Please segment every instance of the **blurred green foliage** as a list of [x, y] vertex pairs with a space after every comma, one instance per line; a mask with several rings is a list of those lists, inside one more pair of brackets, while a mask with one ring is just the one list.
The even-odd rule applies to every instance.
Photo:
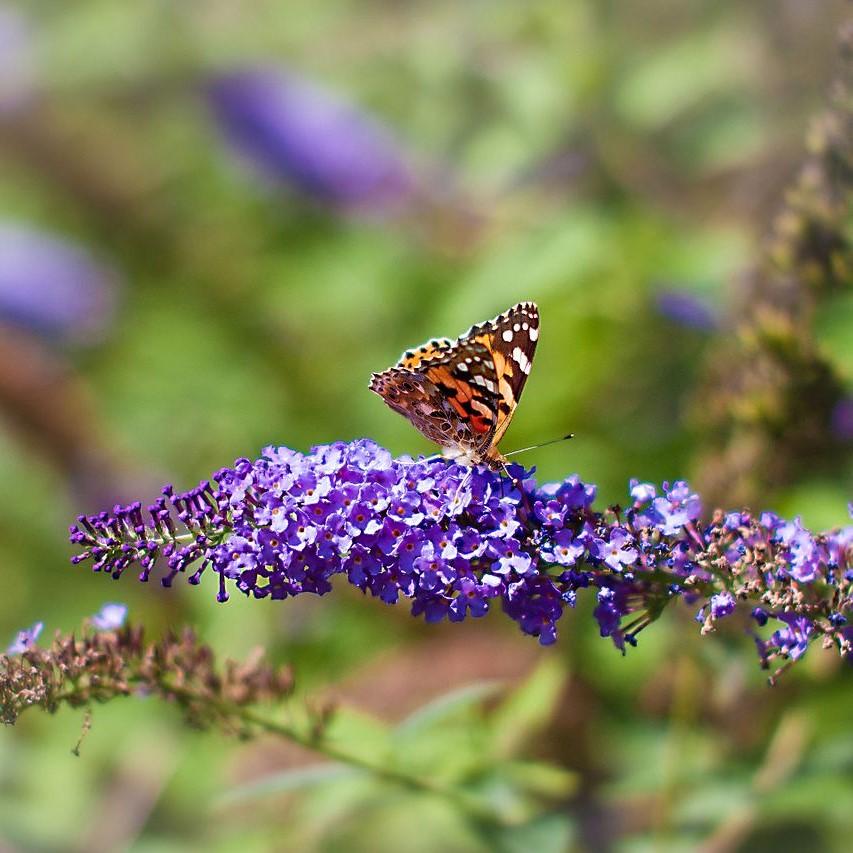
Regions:
[[[133, 700], [94, 709], [94, 728], [75, 759], [82, 715], [65, 710], [53, 719], [31, 715], [0, 735], [0, 843], [28, 850], [565, 850], [845, 850], [853, 827], [852, 682], [834, 660], [817, 652], [771, 693], [755, 665], [749, 639], [739, 634], [700, 640], [688, 612], [667, 613], [624, 659], [596, 635], [586, 604], [563, 619], [560, 643], [545, 652], [494, 615], [479, 624], [428, 626], [342, 586], [326, 600], [214, 604], [214, 589], [117, 584], [69, 566], [64, 530], [75, 514], [123, 497], [153, 497], [161, 481], [186, 486], [270, 442], [297, 447], [367, 435], [399, 453], [429, 450], [418, 434], [366, 390], [369, 374], [390, 364], [402, 349], [434, 335], [452, 335], [524, 298], [538, 301], [543, 319], [538, 359], [505, 448], [576, 432], [576, 441], [538, 450], [525, 459], [547, 480], [577, 471], [610, 501], [624, 500], [627, 478], [676, 479], [691, 472], [703, 436], [683, 415], [703, 376], [708, 334], [674, 325], [655, 310], [656, 293], [671, 288], [702, 296], [724, 311], [739, 271], [749, 266], [802, 153], [808, 119], [825, 106], [843, 3], [551, 0], [485, 2], [145, 3], [91, 0], [73, 4], [28, 2], [39, 93], [33, 106], [0, 119], [0, 218], [69, 235], [118, 267], [125, 280], [118, 317], [103, 344], [47, 356], [82, 402], [70, 410], [56, 396], [53, 419], [77, 419], [91, 446], [73, 447], [74, 465], [62, 466], [39, 429], [0, 431], [1, 636], [39, 619], [68, 630], [107, 599], [120, 599], [155, 632], [190, 620], [218, 651], [240, 658], [256, 645], [295, 665], [301, 701], [339, 698], [338, 737], [430, 777], [453, 779], [509, 817], [509, 826], [488, 825], [443, 799], [318, 765], [319, 757], [269, 740], [246, 744], [186, 731], [171, 709]], [[393, 220], [339, 214], [295, 194], [262, 186], [232, 161], [196, 91], [203, 76], [234, 64], [277, 61], [336, 88], [389, 123], [420, 166], [444, 175], [446, 198], [420, 215]], [[765, 507], [799, 515], [816, 528], [845, 523], [850, 456], [831, 474], [816, 472], [766, 495]], [[814, 334], [849, 388], [853, 323], [849, 293], [818, 312]], [[98, 477], [87, 477], [79, 459], [98, 461]], [[534, 792], [535, 809], [518, 791]]]

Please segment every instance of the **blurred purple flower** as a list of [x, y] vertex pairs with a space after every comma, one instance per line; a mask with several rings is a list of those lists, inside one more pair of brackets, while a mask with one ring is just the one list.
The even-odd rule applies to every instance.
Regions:
[[21, 654], [35, 645], [36, 641], [43, 629], [43, 622], [37, 622], [29, 628], [18, 632], [15, 639], [6, 650], [6, 655], [12, 655]]
[[90, 343], [100, 338], [113, 317], [118, 277], [113, 271], [93, 258], [82, 248], [55, 236], [7, 223], [0, 223], [0, 321], [23, 328], [54, 341]]
[[853, 397], [848, 396], [841, 399], [835, 406], [831, 415], [831, 428], [836, 437], [844, 441], [849, 441], [853, 440]]
[[658, 293], [656, 297], [656, 304], [659, 313], [676, 324], [689, 328], [701, 330], [713, 330], [719, 326], [719, 316], [713, 307], [693, 294], [680, 290], [665, 290]]
[[401, 150], [389, 130], [369, 114], [330, 91], [292, 72], [280, 68], [259, 66], [224, 72], [207, 81], [205, 95], [219, 129], [235, 151], [262, 176], [275, 184], [286, 184], [319, 201], [349, 210], [378, 213], [391, 213], [409, 201], [413, 188], [412, 176]]
[[111, 630], [116, 630], [122, 627], [127, 616], [128, 609], [126, 605], [118, 603], [105, 603], [98, 613], [91, 617], [91, 624], [98, 630], [106, 631]]
[[29, 22], [19, 11], [6, 4], [0, 4], [0, 117], [4, 113], [10, 113], [25, 105], [31, 100], [34, 90], [34, 61], [32, 47], [32, 34]]

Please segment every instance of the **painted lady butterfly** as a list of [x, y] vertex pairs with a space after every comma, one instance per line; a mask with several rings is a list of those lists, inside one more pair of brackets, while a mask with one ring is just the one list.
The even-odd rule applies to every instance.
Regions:
[[444, 455], [468, 465], [484, 464], [495, 470], [503, 469], [507, 461], [496, 448], [510, 424], [532, 364], [539, 332], [538, 306], [531, 302], [521, 302], [492, 320], [474, 326], [455, 341], [444, 339], [432, 340], [417, 349], [406, 351], [396, 365], [371, 377], [370, 387], [391, 408], [406, 417], [427, 438], [442, 446]]

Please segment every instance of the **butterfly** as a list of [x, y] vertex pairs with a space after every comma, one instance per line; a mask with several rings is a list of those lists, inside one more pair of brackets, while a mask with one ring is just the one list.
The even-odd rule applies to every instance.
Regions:
[[504, 470], [507, 459], [496, 449], [512, 419], [532, 364], [539, 332], [539, 313], [535, 302], [521, 302], [490, 321], [475, 325], [456, 340], [434, 339], [416, 349], [406, 351], [396, 365], [371, 376], [370, 389], [382, 397], [388, 406], [405, 417], [425, 436], [442, 447], [444, 455], [463, 464], [485, 465], [494, 470]]

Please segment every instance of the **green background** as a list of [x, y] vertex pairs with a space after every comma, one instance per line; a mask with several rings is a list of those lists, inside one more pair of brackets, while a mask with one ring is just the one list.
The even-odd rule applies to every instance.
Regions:
[[[122, 498], [151, 498], [163, 481], [186, 487], [271, 442], [297, 448], [369, 435], [396, 453], [429, 451], [421, 436], [366, 389], [370, 373], [388, 366], [403, 349], [435, 335], [452, 335], [520, 300], [536, 300], [543, 319], [536, 364], [504, 447], [508, 450], [573, 431], [578, 438], [524, 456], [546, 481], [577, 472], [608, 501], [624, 501], [629, 477], [658, 481], [690, 476], [702, 451], [702, 385], [711, 335], [672, 324], [654, 306], [657, 292], [675, 287], [708, 300], [724, 317], [717, 343], [732, 331], [727, 308], [740, 271], [750, 267], [803, 154], [808, 118], [823, 109], [834, 71], [842, 2], [522, 0], [496, 2], [129, 2], [28, 3], [40, 96], [24, 123], [41, 148], [0, 124], [0, 218], [72, 237], [120, 270], [124, 280], [116, 321], [98, 346], [62, 349], [22, 338], [20, 356], [63, 441], [21, 425], [13, 409], [0, 430], [0, 638], [41, 619], [47, 631], [72, 629], [107, 600], [122, 600], [154, 636], [189, 621], [219, 653], [239, 658], [261, 644], [273, 660], [295, 664], [300, 703], [341, 702], [340, 732], [374, 755], [382, 748], [423, 775], [453, 778], [517, 817], [512, 828], [482, 827], [448, 802], [358, 777], [304, 771], [323, 759], [269, 739], [248, 743], [186, 729], [175, 711], [152, 700], [124, 700], [94, 709], [92, 730], [75, 758], [82, 713], [31, 714], [0, 734], [0, 843], [32, 850], [698, 850], [845, 850], [853, 827], [853, 683], [832, 652], [816, 649], [772, 691], [755, 662], [751, 640], [737, 628], [702, 639], [687, 607], [667, 612], [624, 659], [598, 634], [586, 603], [562, 619], [559, 644], [544, 651], [496, 612], [483, 621], [429, 626], [341, 585], [326, 599], [215, 604], [212, 577], [200, 588], [112, 581], [68, 564], [67, 525], [78, 514]], [[251, 179], [223, 145], [194, 86], [205, 74], [254, 61], [278, 62], [322, 82], [384, 119], [423, 170], [440, 170], [450, 190], [428, 213], [390, 219], [348, 215]], [[846, 523], [850, 457], [829, 474], [817, 472], [768, 493], [761, 504], [823, 528]], [[824, 305], [816, 335], [849, 383], [850, 296]], [[271, 792], [232, 794], [271, 773], [278, 779]], [[61, 384], [39, 386], [40, 362]]]

